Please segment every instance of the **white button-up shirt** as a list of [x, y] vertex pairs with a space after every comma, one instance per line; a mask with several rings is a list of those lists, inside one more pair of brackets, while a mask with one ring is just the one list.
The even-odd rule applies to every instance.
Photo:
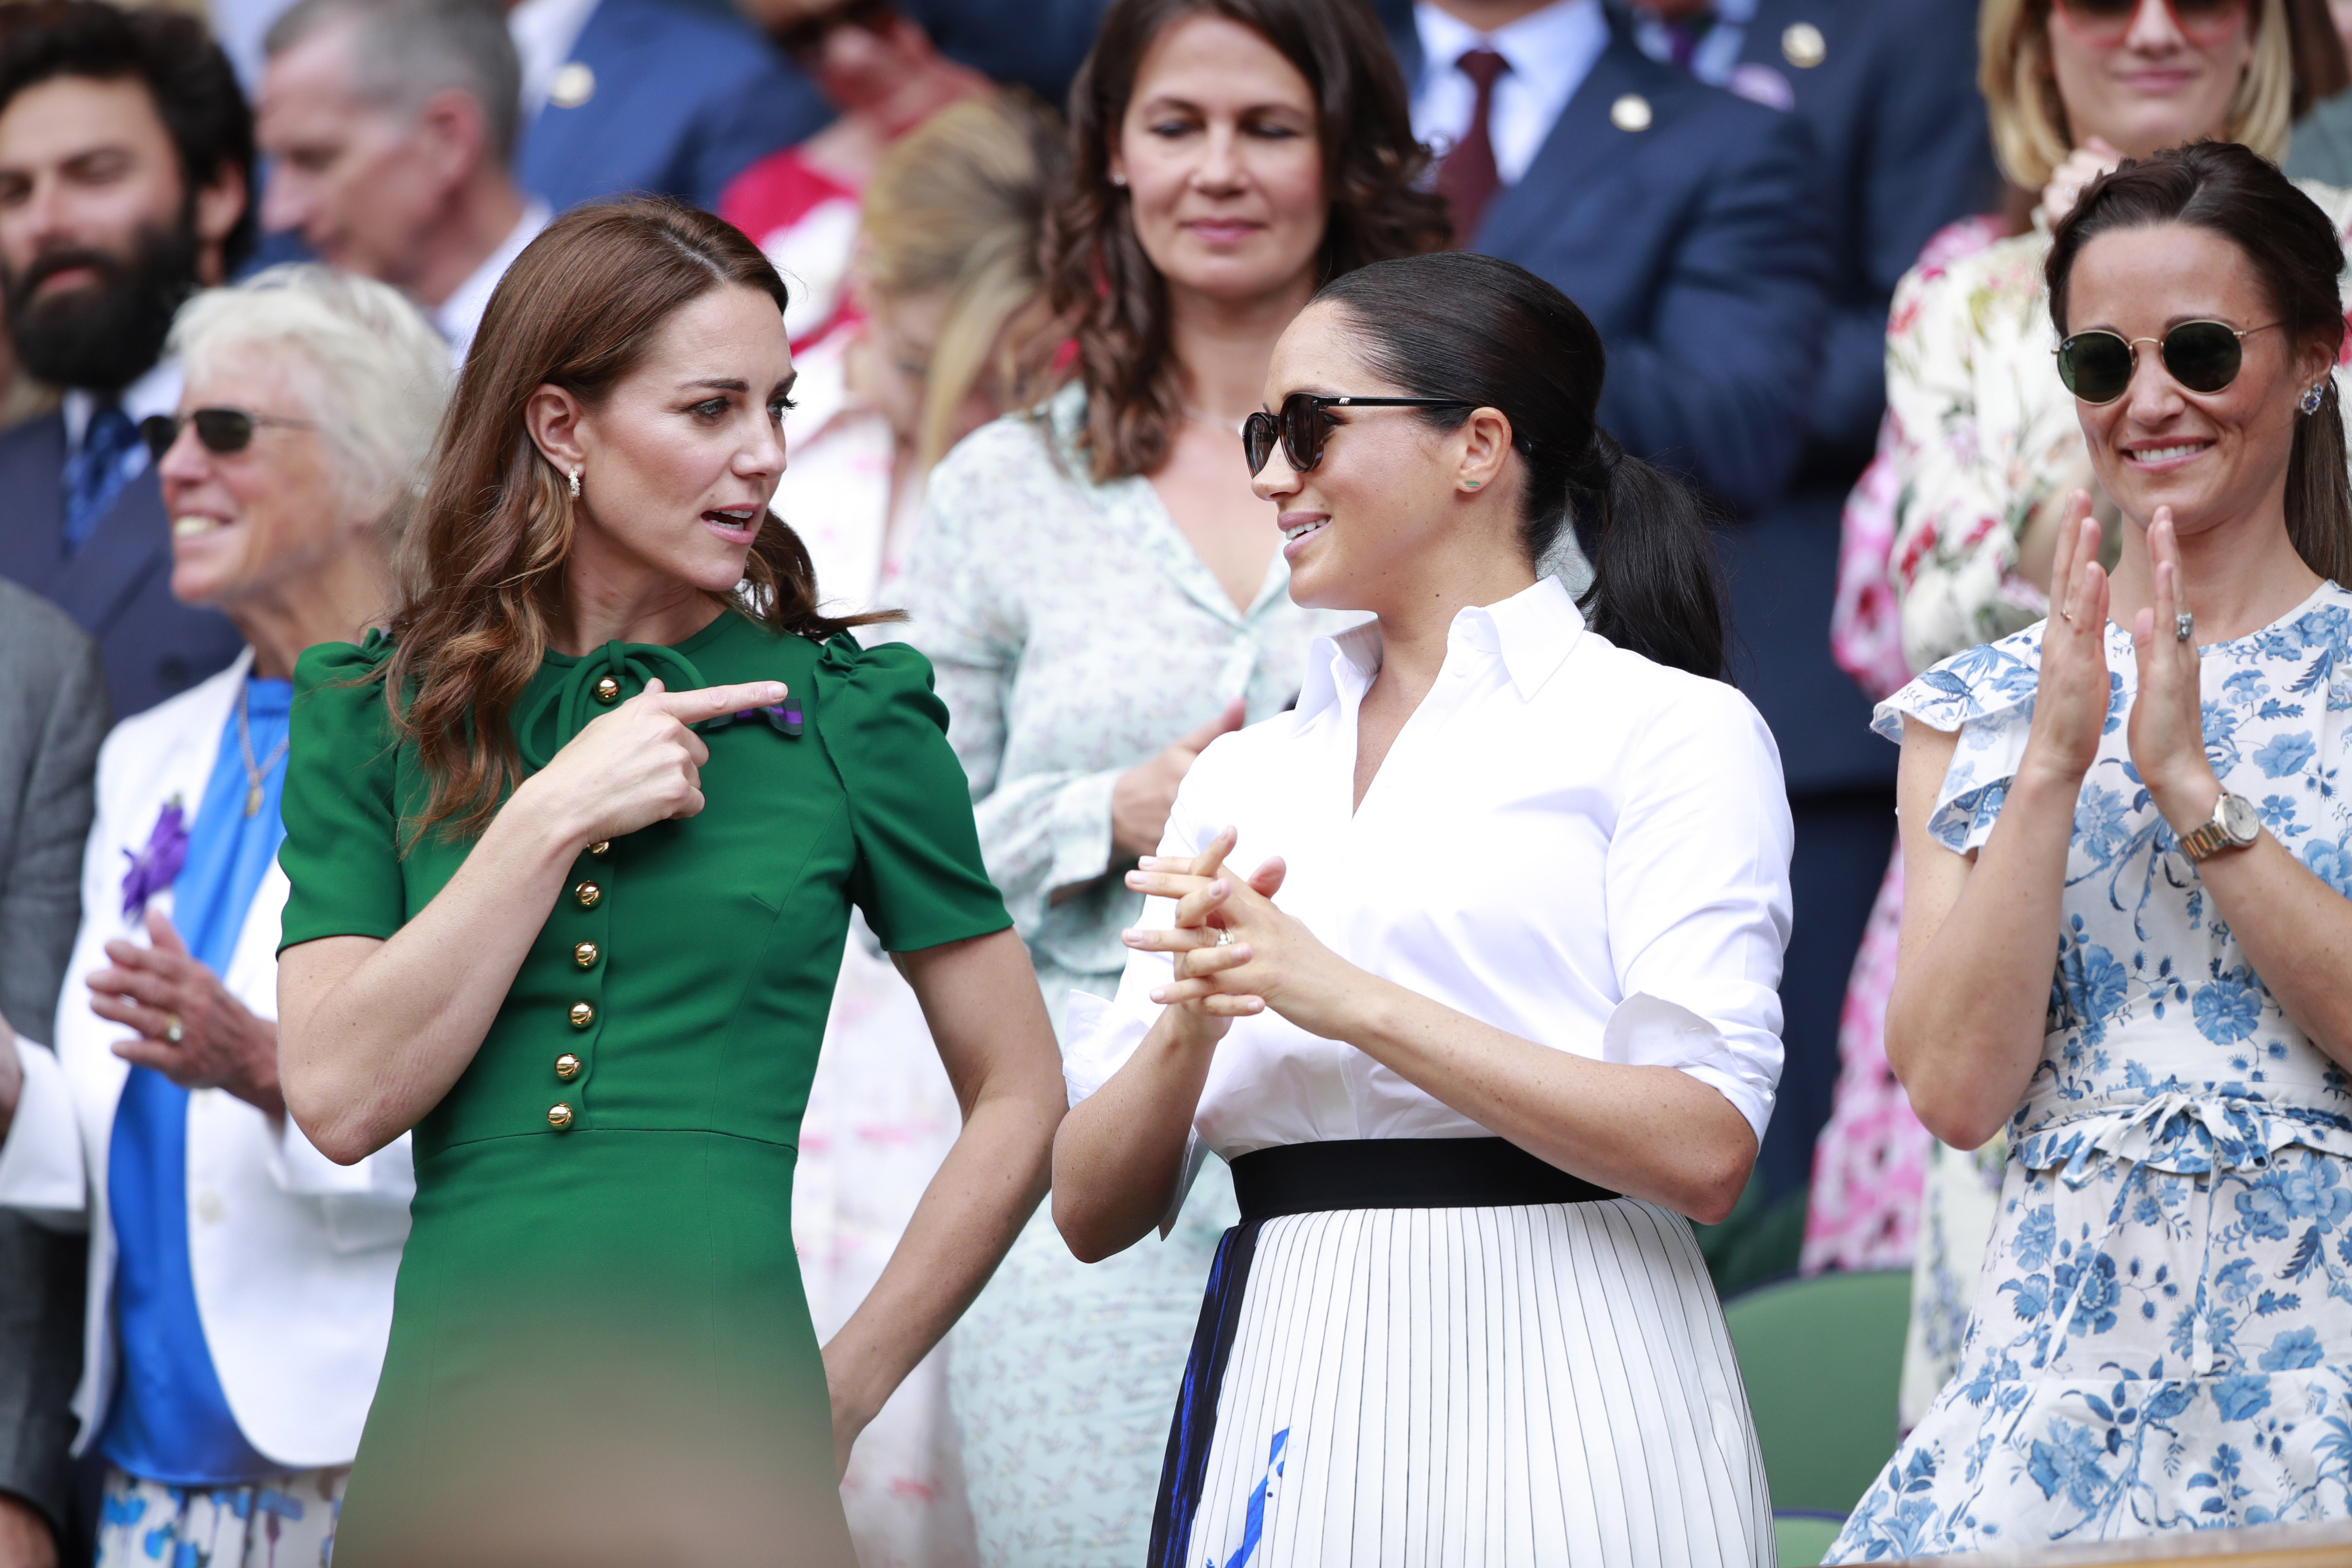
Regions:
[[[1790, 925], [1791, 826], [1777, 751], [1761, 718], [1734, 687], [1654, 664], [1587, 630], [1565, 587], [1549, 577], [1507, 601], [1456, 616], [1440, 679], [1397, 737], [1361, 804], [1350, 814], [1360, 704], [1381, 659], [1376, 622], [1316, 642], [1296, 710], [1219, 740], [1202, 753], [1179, 791], [1161, 853], [1194, 855], [1225, 825], [1240, 832], [1229, 867], [1242, 874], [1279, 854], [1289, 868], [1276, 900], [1347, 962], [1517, 1037], [1601, 1061], [1674, 1067], [1719, 1089], [1763, 1138], [1781, 1065], [1778, 986]], [[1330, 1140], [1491, 1136], [1490, 1132], [1351, 1046], [1310, 1035], [1271, 1011], [1237, 1020], [1213, 1057], [1193, 1123], [1198, 1143], [1229, 1159], [1268, 1146]], [[1172, 974], [1167, 954], [1133, 953], [1112, 1002], [1076, 994], [1067, 1015], [1066, 1070], [1073, 1103], [1099, 1088], [1131, 1055], [1160, 1013], [1149, 993]], [[1149, 900], [1140, 924], [1172, 925], [1171, 903]]]
[[1500, 181], [1507, 185], [1518, 184], [1563, 110], [1607, 47], [1611, 31], [1600, 0], [1560, 0], [1490, 33], [1483, 33], [1424, 0], [1414, 5], [1415, 26], [1424, 62], [1412, 88], [1412, 112], [1415, 136], [1443, 153], [1464, 137], [1475, 110], [1476, 89], [1456, 62], [1472, 49], [1487, 48], [1502, 56], [1509, 68], [1496, 79], [1489, 113], [1489, 134]]

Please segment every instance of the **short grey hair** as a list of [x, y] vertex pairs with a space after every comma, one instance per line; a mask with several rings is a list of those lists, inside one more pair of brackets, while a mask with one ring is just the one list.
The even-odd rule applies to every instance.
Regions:
[[309, 412], [342, 468], [347, 494], [354, 507], [375, 510], [386, 547], [397, 554], [401, 534], [423, 489], [453, 379], [450, 348], [404, 295], [385, 284], [313, 263], [275, 265], [234, 286], [203, 290], [182, 307], [172, 327], [170, 346], [194, 381], [226, 351], [246, 348], [284, 349], [299, 362], [293, 380], [306, 390]]
[[275, 21], [264, 38], [265, 54], [271, 58], [331, 26], [349, 23], [348, 66], [354, 89], [363, 99], [397, 112], [415, 113], [434, 94], [451, 88], [465, 93], [480, 106], [488, 127], [491, 156], [501, 165], [510, 162], [519, 135], [521, 82], [519, 58], [501, 7], [492, 0], [300, 0]]

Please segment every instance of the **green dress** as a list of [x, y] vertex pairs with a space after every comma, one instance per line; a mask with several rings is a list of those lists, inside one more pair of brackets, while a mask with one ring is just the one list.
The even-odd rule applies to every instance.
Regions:
[[[505, 1561], [491, 1539], [520, 1520], [568, 1519], [625, 1562], [625, 1538], [687, 1490], [708, 1489], [729, 1515], [717, 1558], [750, 1550], [753, 1531], [762, 1561], [845, 1561], [822, 1365], [805, 1308], [789, 1226], [794, 1149], [854, 901], [889, 950], [918, 950], [1005, 929], [1011, 921], [982, 868], [967, 790], [923, 657], [905, 646], [781, 637], [730, 612], [675, 648], [613, 643], [581, 659], [550, 654], [513, 711], [525, 768], [541, 766], [580, 727], [656, 677], [670, 689], [770, 679], [788, 683], [787, 703], [706, 728], [705, 810], [583, 852], [470, 1067], [414, 1131], [416, 1192], [387, 1354], [338, 1533], [338, 1568], [478, 1555]], [[470, 847], [427, 833], [403, 852], [403, 821], [420, 811], [426, 787], [413, 749], [394, 743], [382, 694], [389, 642], [375, 634], [365, 646], [321, 645], [299, 662], [286, 803], [284, 946], [342, 933], [388, 939], [445, 886]]]

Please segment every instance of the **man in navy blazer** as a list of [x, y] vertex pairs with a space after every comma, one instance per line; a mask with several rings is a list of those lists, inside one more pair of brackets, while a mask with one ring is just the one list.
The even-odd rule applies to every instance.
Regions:
[[[1707, 87], [1643, 54], [1613, 11], [1605, 45], [1553, 122], [1523, 174], [1496, 193], [1465, 247], [1518, 263], [1562, 289], [1595, 323], [1610, 353], [1600, 418], [1630, 450], [1692, 475], [1735, 515], [1748, 515], [1780, 496], [1796, 464], [1825, 327], [1832, 262], [1817, 154], [1803, 123]], [[1425, 65], [1411, 0], [1380, 0], [1410, 90], [1423, 81]], [[1459, 0], [1438, 8], [1502, 15], [1528, 8], [1488, 0]]]
[[135, 428], [141, 419], [174, 411], [180, 394], [176, 367], [158, 361], [174, 306], [194, 286], [220, 283], [252, 242], [248, 199], [253, 142], [250, 117], [230, 66], [194, 17], [161, 9], [127, 12], [98, 0], [57, 0], [31, 9], [0, 40], [0, 279], [13, 346], [30, 373], [67, 389], [62, 409], [0, 434], [0, 574], [58, 605], [99, 643], [114, 712], [135, 714], [228, 665], [244, 645], [233, 624], [216, 612], [184, 606], [171, 595], [172, 547], [159, 485]]
[[516, 40], [522, 58], [527, 125], [515, 164], [521, 186], [559, 211], [585, 201], [635, 192], [669, 195], [709, 208], [729, 181], [757, 158], [801, 141], [830, 121], [831, 113], [804, 77], [724, 0], [596, 0], [570, 38], [531, 29], [524, 16], [533, 0], [516, 7]]
[[1885, 337], [1893, 289], [1931, 237], [1946, 224], [1996, 205], [1998, 187], [1982, 101], [1975, 85], [1975, 7], [1942, 0], [1637, 0], [1637, 37], [1651, 51], [1670, 48], [1668, 17], [1682, 24], [1692, 73], [1792, 114], [1811, 128], [1830, 175], [1836, 274], [1820, 376], [1807, 411], [1806, 439], [1791, 489], [1731, 539], [1748, 668], [1742, 675], [1781, 748], [1799, 836], [1792, 881], [1800, 915], [1782, 989], [1789, 1057], [1759, 1171], [1769, 1193], [1801, 1192], [1809, 1181], [1813, 1138], [1829, 1113], [1838, 1067], [1833, 1047], [1851, 966], [1892, 845], [1895, 749], [1868, 731], [1869, 699], [1833, 662], [1827, 635], [1835, 595], [1842, 507], [1872, 455], [1885, 404]]

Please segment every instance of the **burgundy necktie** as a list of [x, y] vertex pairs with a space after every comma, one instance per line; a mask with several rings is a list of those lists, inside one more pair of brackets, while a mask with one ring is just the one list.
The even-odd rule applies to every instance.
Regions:
[[1462, 135], [1441, 161], [1436, 186], [1452, 209], [1457, 247], [1468, 248], [1484, 211], [1501, 184], [1490, 134], [1490, 117], [1495, 82], [1509, 67], [1500, 53], [1479, 47], [1465, 53], [1454, 64], [1475, 87], [1475, 99], [1470, 120]]

